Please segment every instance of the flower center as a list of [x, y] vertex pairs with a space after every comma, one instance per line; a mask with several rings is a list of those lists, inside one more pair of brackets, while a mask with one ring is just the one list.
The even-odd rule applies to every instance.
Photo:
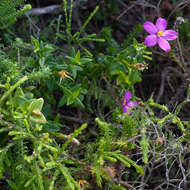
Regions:
[[126, 99], [123, 100], [123, 105], [127, 104], [126, 103]]
[[61, 70], [59, 73], [61, 77], [62, 78], [63, 78], [67, 75], [65, 70]]
[[158, 34], [157, 35], [160, 37], [162, 36], [163, 32], [164, 31], [160, 31], [156, 33]]

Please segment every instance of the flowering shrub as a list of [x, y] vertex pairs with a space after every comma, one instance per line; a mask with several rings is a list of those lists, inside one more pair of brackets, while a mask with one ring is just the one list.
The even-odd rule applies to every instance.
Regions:
[[[94, 17], [99, 9], [98, 5], [90, 14], [84, 23], [75, 21], [86, 18], [94, 4], [89, 3], [90, 8], [86, 11], [86, 7], [81, 11], [82, 17], [78, 11], [89, 0], [81, 2], [72, 0], [64, 0], [62, 5], [65, 15], [52, 21], [51, 17], [44, 21], [43, 25], [36, 18], [35, 23], [44, 29], [39, 31], [41, 35], [27, 38], [15, 38], [16, 32], [13, 41], [9, 38], [13, 31], [2, 32], [1, 38], [5, 35], [11, 45], [6, 45], [1, 39], [0, 74], [0, 189], [21, 190], [95, 190], [108, 189], [112, 190], [141, 189], [187, 189], [189, 185], [189, 150], [190, 135], [189, 108], [186, 117], [183, 116], [184, 108], [190, 103], [190, 93], [188, 65], [184, 62], [187, 67], [176, 68], [164, 65], [164, 71], [160, 70], [160, 64], [152, 62], [151, 53], [147, 48], [158, 44], [165, 52], [169, 52], [171, 48], [168, 41], [176, 39], [176, 44], [180, 45], [181, 38], [175, 25], [175, 30], [167, 30], [167, 20], [159, 17], [154, 24], [148, 21], [139, 25], [126, 34], [126, 27], [122, 26], [120, 32], [113, 32], [114, 28], [110, 27], [107, 18], [114, 18], [115, 12], [112, 8], [115, 4], [129, 2], [110, 0], [100, 4], [104, 9], [98, 16]], [[175, 62], [182, 62], [183, 52], [179, 50], [180, 58], [173, 52], [163, 57]], [[143, 43], [141, 36], [143, 27], [149, 34]], [[165, 78], [167, 78], [168, 97], [165, 98], [164, 85]], [[113, 17], [102, 16], [102, 12], [111, 14], [106, 9], [112, 11]], [[180, 82], [180, 88], [178, 93], [174, 94], [177, 82]], [[154, 77], [160, 71], [158, 77], [162, 76], [161, 82]], [[172, 73], [178, 73], [174, 82]], [[121, 14], [118, 18], [118, 23], [125, 14]], [[151, 81], [146, 71], [151, 72]], [[129, 25], [130, 19], [122, 24]], [[73, 9], [75, 15], [73, 23], [72, 17]], [[164, 99], [161, 105], [159, 95]], [[105, 26], [102, 30], [102, 24], [106, 19]], [[98, 35], [93, 33], [89, 31], [98, 31]], [[159, 94], [157, 87], [161, 84]], [[183, 96], [183, 99], [178, 99], [178, 96]], [[190, 29], [186, 26], [186, 33]], [[6, 188], [1, 187], [4, 182]], [[18, 3], [22, 0], [13, 0]], [[45, 26], [50, 21], [50, 26]], [[94, 24], [88, 24], [91, 20]], [[106, 8], [107, 2], [110, 6]], [[120, 35], [123, 31], [124, 35]]]

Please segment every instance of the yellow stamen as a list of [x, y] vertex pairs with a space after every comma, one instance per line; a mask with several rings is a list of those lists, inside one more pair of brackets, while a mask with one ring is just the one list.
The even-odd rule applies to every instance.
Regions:
[[157, 35], [160, 37], [162, 36], [163, 32], [164, 31], [160, 31], [156, 33], [158, 34]]

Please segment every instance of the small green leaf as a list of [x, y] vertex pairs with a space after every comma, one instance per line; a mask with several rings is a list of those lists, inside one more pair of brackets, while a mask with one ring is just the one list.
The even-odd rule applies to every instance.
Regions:
[[34, 47], [34, 53], [37, 53], [40, 49], [40, 44], [38, 40], [36, 40], [32, 35], [31, 38], [31, 42], [33, 43]]
[[[78, 94], [77, 93], [75, 94], [74, 95], [73, 97], [72, 94], [73, 92], [69, 89], [65, 87], [61, 86], [60, 85], [61, 88], [64, 92], [67, 99], [67, 105], [69, 105], [75, 103], [82, 107], [83, 109], [84, 107], [84, 106], [80, 99], [78, 97], [75, 96]], [[75, 97], [76, 97], [76, 98], [73, 98]]]
[[43, 106], [44, 101], [43, 98], [41, 98], [33, 100], [29, 106], [28, 111], [28, 115], [31, 115], [34, 110], [39, 110], [40, 112]]
[[47, 122], [45, 117], [40, 111], [40, 115], [33, 115], [33, 113], [30, 117], [30, 120], [36, 123], [46, 124], [45, 123]]
[[54, 168], [56, 166], [56, 162], [52, 161], [50, 161], [46, 163], [46, 167], [49, 168]]
[[142, 80], [142, 78], [140, 72], [136, 70], [131, 70], [131, 72], [129, 72], [129, 82], [130, 80], [131, 84], [135, 84], [135, 83], [143, 81]]
[[67, 99], [65, 95], [63, 95], [59, 101], [58, 106], [59, 108], [66, 104], [67, 100]]
[[78, 62], [80, 59], [80, 52], [79, 49], [75, 57], [75, 61]]
[[68, 184], [69, 185], [71, 190], [75, 190], [75, 187], [73, 183], [74, 179], [73, 178], [70, 174], [67, 168], [62, 164], [58, 164], [59, 167], [61, 172], [64, 176]]
[[79, 95], [81, 91], [81, 88], [79, 87], [75, 88], [77, 89], [73, 89], [75, 90], [71, 92], [73, 93], [68, 97], [67, 101], [67, 105], [68, 105], [72, 104]]

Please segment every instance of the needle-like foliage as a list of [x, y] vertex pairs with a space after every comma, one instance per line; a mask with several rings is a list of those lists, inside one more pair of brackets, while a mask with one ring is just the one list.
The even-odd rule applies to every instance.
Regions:
[[22, 7], [20, 6], [26, 1], [24, 0], [1, 0], [0, 3], [0, 29], [2, 29], [6, 28], [12, 24], [16, 21], [17, 17], [21, 16], [27, 11], [31, 9], [31, 7], [30, 5], [26, 5]]

